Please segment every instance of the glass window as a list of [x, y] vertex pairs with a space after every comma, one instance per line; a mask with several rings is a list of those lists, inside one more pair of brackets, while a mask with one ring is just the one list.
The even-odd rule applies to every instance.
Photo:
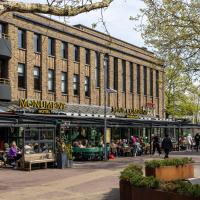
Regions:
[[3, 38], [5, 33], [5, 25], [4, 24], [0, 24], [0, 38]]
[[25, 88], [25, 64], [19, 63], [18, 64], [18, 87], [21, 88]]
[[74, 74], [73, 79], [73, 87], [74, 95], [79, 95], [79, 75], [78, 74]]
[[153, 69], [150, 69], [150, 96], [153, 96]]
[[85, 96], [89, 97], [90, 95], [90, 79], [87, 75], [85, 78]]
[[68, 46], [66, 42], [62, 42], [61, 45], [61, 54], [62, 58], [63, 58], [67, 59], [68, 57]]
[[41, 52], [41, 36], [38, 34], [34, 33], [33, 39], [34, 45], [34, 52]]
[[48, 55], [54, 56], [55, 54], [55, 40], [52, 38], [48, 38]]
[[25, 49], [26, 48], [25, 41], [26, 37], [25, 39], [26, 36], [25, 31], [21, 29], [18, 29], [18, 48], [22, 48]]
[[61, 75], [61, 92], [64, 94], [68, 93], [67, 92], [67, 73], [66, 72], [62, 72]]
[[100, 53], [99, 52], [95, 52], [95, 81], [96, 87], [100, 87]]
[[126, 90], [126, 61], [124, 60], [122, 60], [122, 92], [125, 92]]
[[134, 63], [130, 62], [130, 92], [133, 92], [133, 64]]
[[74, 48], [74, 61], [80, 62], [79, 61], [79, 47], [75, 45]]
[[34, 90], [40, 90], [41, 89], [41, 85], [40, 82], [41, 84], [40, 77], [40, 67], [34, 67]]
[[89, 66], [90, 62], [90, 50], [89, 49], [85, 49], [85, 64], [88, 64]]
[[113, 83], [115, 91], [116, 90], [118, 90], [118, 58], [114, 58], [114, 80], [113, 78], [114, 83]]
[[109, 82], [110, 78], [109, 74], [110, 76], [109, 71], [110, 71], [109, 66], [109, 56], [106, 54], [105, 53], [104, 60], [104, 67], [106, 67], [107, 71], [106, 69], [107, 74], [106, 78], [107, 76], [107, 88], [111, 87], [110, 86], [110, 80]]
[[156, 70], [156, 97], [159, 97], [159, 72], [160, 71]]
[[143, 66], [143, 77], [144, 91], [144, 95], [147, 95], [147, 67], [145, 66]]
[[140, 94], [140, 65], [137, 65], [137, 94]]
[[54, 70], [50, 69], [48, 71], [48, 91], [49, 91], [53, 92], [54, 90]]

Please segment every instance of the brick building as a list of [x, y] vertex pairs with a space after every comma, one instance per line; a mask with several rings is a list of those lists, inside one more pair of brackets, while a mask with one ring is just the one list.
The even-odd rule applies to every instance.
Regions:
[[[11, 92], [11, 99], [7, 93], [7, 100], [18, 101], [19, 98], [62, 102], [70, 104], [104, 106], [104, 68], [105, 54], [108, 58], [107, 67], [107, 87], [115, 89], [117, 93], [108, 94], [107, 103], [108, 107], [132, 109], [136, 109], [147, 108], [149, 104], [154, 110], [154, 116], [164, 118], [164, 103], [163, 88], [164, 70], [162, 65], [155, 57], [153, 53], [128, 43], [81, 25], [69, 26], [45, 17], [39, 15], [16, 13], [7, 13], [0, 17], [0, 24], [1, 44], [2, 48], [0, 64], [0, 77], [10, 82]], [[0, 95], [1, 100], [6, 100], [1, 90]]]

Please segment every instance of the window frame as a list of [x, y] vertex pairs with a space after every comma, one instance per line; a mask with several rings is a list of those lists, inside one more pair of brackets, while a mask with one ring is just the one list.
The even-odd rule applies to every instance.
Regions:
[[159, 98], [159, 72], [160, 71], [156, 70], [156, 97]]
[[150, 72], [150, 89], [149, 93], [150, 91], [150, 96], [154, 97], [153, 96], [153, 85], [154, 79], [153, 74], [153, 70], [151, 67]]
[[76, 62], [80, 62], [80, 47], [76, 45], [74, 45], [74, 61]]
[[[80, 82], [79, 78], [79, 74], [73, 74], [73, 92], [74, 96], [79, 96], [79, 80]], [[76, 86], [76, 90], [75, 88]], [[78, 92], [75, 92], [76, 91]]]
[[89, 76], [85, 76], [85, 97], [90, 97], [90, 77]]
[[48, 52], [48, 56], [55, 56], [55, 39], [50, 37], [48, 37], [48, 50], [47, 48]]
[[[34, 66], [34, 74], [33, 72], [34, 78], [34, 90], [39, 91], [41, 91], [41, 71], [40, 67], [36, 66]], [[37, 69], [39, 73], [39, 75], [37, 75], [39, 76], [35, 75], [35, 69]]]
[[114, 77], [113, 80], [113, 86], [114, 90], [118, 90], [118, 58], [116, 57], [114, 57], [114, 61], [113, 72]]
[[86, 48], [85, 51], [85, 63], [86, 65], [90, 65], [90, 49]]
[[61, 55], [62, 59], [68, 59], [68, 43], [64, 41], [62, 41], [61, 46]]
[[[18, 88], [25, 89], [26, 89], [26, 72], [25, 74], [26, 70], [26, 67], [24, 63], [18, 63]], [[23, 66], [23, 70], [22, 71], [24, 72], [19, 72], [19, 66]]]
[[[55, 71], [52, 69], [48, 69], [48, 92], [54, 92], [55, 90]], [[50, 78], [50, 73], [53, 73], [51, 75], [53, 76], [51, 77]], [[51, 83], [51, 87], [50, 85]]]
[[26, 49], [26, 31], [23, 29], [18, 28], [18, 48], [21, 49]]
[[126, 92], [126, 60], [122, 60], [122, 92]]
[[[61, 74], [61, 93], [63, 94], [67, 94], [67, 72], [62, 71]], [[63, 83], [64, 85], [64, 91], [63, 88]], [[63, 76], [64, 74], [64, 78], [63, 80]]]
[[141, 65], [137, 64], [137, 94], [140, 95], [141, 93], [140, 84], [141, 80], [140, 75], [140, 69], [141, 71], [140, 66]]
[[147, 67], [145, 66], [143, 66], [143, 92], [144, 96], [147, 96]]
[[130, 77], [130, 92], [133, 93], [133, 87], [134, 89], [133, 80], [134, 74], [133, 76], [134, 71], [133, 67], [134, 67], [132, 62], [130, 62], [129, 65], [129, 71], [130, 75], [129, 73]]
[[41, 53], [41, 35], [36, 33], [34, 33], [33, 38], [34, 48], [34, 52], [37, 53]]
[[100, 86], [100, 53], [99, 52], [95, 52], [95, 84], [96, 88], [99, 88]]

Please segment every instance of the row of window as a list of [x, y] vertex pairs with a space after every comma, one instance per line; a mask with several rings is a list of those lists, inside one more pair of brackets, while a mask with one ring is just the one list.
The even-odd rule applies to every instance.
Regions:
[[[18, 87], [21, 88], [26, 88], [25, 64], [19, 63], [18, 66]], [[35, 66], [34, 69], [33, 73], [34, 79], [34, 90], [36, 90], [40, 91], [41, 89], [41, 72], [40, 67]], [[48, 69], [48, 91], [50, 92], [54, 92], [55, 90], [55, 73], [53, 69]], [[61, 91], [63, 94], [67, 94], [67, 72], [61, 72]], [[73, 89], [74, 95], [79, 95], [79, 76], [78, 74], [74, 74], [73, 77]], [[90, 78], [87, 76], [85, 76], [85, 96], [89, 97], [90, 95]]]
[[[26, 31], [21, 29], [18, 29], [18, 48], [26, 49]], [[41, 39], [41, 35], [36, 33], [34, 33], [33, 38], [33, 42], [34, 52], [36, 53], [40, 53], [41, 51], [42, 42]], [[48, 55], [51, 56], [55, 56], [55, 39], [49, 37], [48, 40]], [[61, 45], [61, 57], [65, 59], [69, 58], [68, 57], [68, 43], [66, 42], [62, 42]], [[80, 60], [80, 50], [79, 46], [74, 45], [74, 61], [79, 62]], [[85, 49], [85, 64], [89, 65], [90, 63], [90, 51], [89, 49]]]

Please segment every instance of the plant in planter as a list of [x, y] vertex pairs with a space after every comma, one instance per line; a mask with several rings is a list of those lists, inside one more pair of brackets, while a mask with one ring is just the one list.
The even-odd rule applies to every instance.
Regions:
[[162, 181], [154, 177], [146, 177], [142, 175], [141, 170], [137, 170], [141, 167], [137, 166], [134, 167], [133, 164], [131, 167], [129, 166], [121, 172], [120, 181], [120, 200], [147, 200], [145, 199], [154, 200], [169, 200], [167, 199], [174, 200], [180, 199], [183, 200], [200, 200], [200, 185], [193, 185], [190, 183], [182, 181], [174, 181], [168, 182]]
[[57, 164], [58, 168], [62, 169], [68, 167], [72, 167], [73, 162], [72, 151], [72, 145], [68, 143], [67, 144], [64, 137], [59, 137], [61, 138], [57, 138], [56, 142], [57, 150]]
[[165, 181], [180, 180], [194, 177], [194, 171], [193, 162], [191, 158], [177, 158], [173, 159], [157, 160], [155, 160], [145, 162], [145, 170], [146, 176], [152, 176], [160, 178], [160, 179]]

